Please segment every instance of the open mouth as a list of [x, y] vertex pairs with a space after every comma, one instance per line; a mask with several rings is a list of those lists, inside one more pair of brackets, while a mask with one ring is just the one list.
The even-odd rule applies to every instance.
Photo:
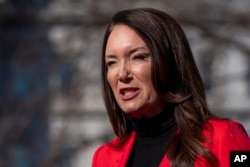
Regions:
[[120, 89], [119, 93], [120, 93], [122, 101], [123, 100], [128, 100], [132, 99], [139, 94], [139, 88], [132, 87], [134, 88], [131, 87], [129, 88], [124, 88]]

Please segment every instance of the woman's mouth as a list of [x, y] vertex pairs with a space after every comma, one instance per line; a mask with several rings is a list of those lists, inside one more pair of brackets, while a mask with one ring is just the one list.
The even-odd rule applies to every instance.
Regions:
[[125, 101], [128, 100], [130, 100], [137, 96], [139, 94], [139, 90], [141, 89], [134, 87], [130, 87], [126, 88], [121, 88], [119, 91], [121, 99]]

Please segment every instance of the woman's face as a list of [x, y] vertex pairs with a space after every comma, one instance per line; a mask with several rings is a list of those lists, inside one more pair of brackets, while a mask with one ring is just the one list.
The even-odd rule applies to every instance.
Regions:
[[105, 54], [105, 59], [106, 65], [108, 69], [107, 74], [107, 79], [110, 86], [117, 102], [120, 107], [124, 112], [129, 114], [134, 117], [138, 118], [149, 117], [154, 115], [158, 113], [163, 109], [164, 105], [160, 100], [152, 84], [151, 70], [152, 62], [152, 57], [148, 48], [144, 41], [138, 36], [134, 30], [129, 27], [125, 25], [120, 24], [114, 26], [110, 35], [107, 42]]

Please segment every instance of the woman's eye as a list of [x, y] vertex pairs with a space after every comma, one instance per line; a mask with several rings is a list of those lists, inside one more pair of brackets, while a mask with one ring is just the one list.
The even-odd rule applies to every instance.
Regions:
[[144, 60], [150, 55], [148, 54], [139, 54], [141, 55], [137, 55], [133, 57], [133, 59], [138, 60]]
[[108, 61], [107, 63], [106, 61], [106, 66], [109, 67], [110, 67], [115, 64], [115, 61]]

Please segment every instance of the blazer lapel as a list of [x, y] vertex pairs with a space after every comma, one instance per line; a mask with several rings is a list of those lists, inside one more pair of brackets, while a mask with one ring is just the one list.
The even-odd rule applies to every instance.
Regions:
[[170, 163], [166, 155], [165, 155], [159, 166], [160, 167], [170, 167]]
[[123, 148], [121, 160], [119, 166], [120, 167], [125, 167], [127, 163], [129, 156], [133, 147], [134, 142], [136, 133], [133, 131], [132, 132], [127, 143], [126, 142], [126, 146]]
[[[126, 165], [128, 160], [133, 147], [134, 142], [136, 133], [133, 130], [129, 138], [129, 139], [125, 145], [122, 149], [121, 151], [117, 152], [118, 151], [112, 152], [114, 151], [110, 152], [112, 157], [111, 159], [112, 161], [112, 167], [126, 167]], [[165, 155], [159, 167], [170, 167], [170, 163], [166, 156]]]
[[114, 157], [114, 161], [113, 161], [115, 165], [113, 166], [116, 167], [126, 167], [127, 162], [130, 154], [133, 147], [134, 142], [136, 133], [133, 130], [127, 142], [123, 148], [120, 152], [116, 152], [119, 153]]

